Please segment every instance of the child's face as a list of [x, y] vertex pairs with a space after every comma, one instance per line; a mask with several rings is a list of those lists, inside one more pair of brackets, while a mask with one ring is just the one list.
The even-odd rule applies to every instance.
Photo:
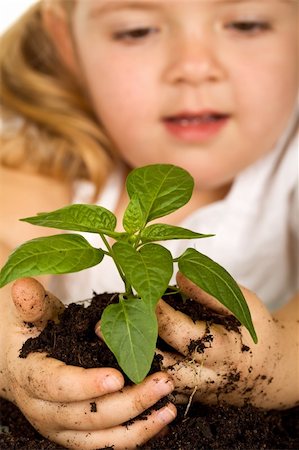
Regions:
[[284, 128], [295, 106], [298, 89], [298, 0], [185, 0], [143, 1], [79, 0], [73, 16], [74, 35], [79, 59], [88, 90], [98, 116], [108, 131], [124, 160], [132, 167], [153, 163], [173, 163], [188, 169], [201, 187], [212, 188], [228, 183], [244, 168], [271, 150]]

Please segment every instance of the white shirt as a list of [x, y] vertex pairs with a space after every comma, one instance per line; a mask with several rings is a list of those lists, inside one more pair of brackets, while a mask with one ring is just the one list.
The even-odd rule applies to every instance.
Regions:
[[[201, 208], [190, 215], [179, 225], [194, 231], [217, 235], [210, 238], [196, 240], [172, 241], [163, 244], [171, 251], [175, 258], [184, 252], [186, 248], [192, 247], [205, 254], [223, 266], [242, 285], [254, 291], [262, 299], [269, 309], [274, 310], [286, 303], [299, 289], [298, 256], [298, 136], [289, 142], [290, 133], [295, 128], [292, 123], [273, 151], [242, 172], [235, 180], [228, 195], [222, 200]], [[90, 298], [94, 292], [122, 292], [124, 287], [111, 258], [105, 256], [100, 265], [75, 274], [54, 276], [51, 290], [66, 303]], [[110, 178], [96, 203], [112, 211], [115, 210], [123, 185], [122, 170], [117, 170]], [[90, 201], [93, 189], [89, 182], [79, 182], [75, 191], [74, 203], [84, 203]], [[92, 245], [100, 247], [100, 238], [95, 234], [82, 233]], [[172, 281], [174, 285], [175, 276]]]

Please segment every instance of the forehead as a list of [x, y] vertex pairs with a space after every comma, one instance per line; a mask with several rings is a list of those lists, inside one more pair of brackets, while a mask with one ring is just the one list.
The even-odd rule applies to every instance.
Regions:
[[245, 8], [247, 13], [251, 13], [251, 8], [254, 8], [252, 15], [257, 11], [264, 11], [265, 14], [271, 13], [279, 17], [285, 17], [286, 14], [297, 22], [299, 10], [299, 0], [70, 0], [75, 2], [75, 17], [81, 21], [100, 19], [112, 14], [121, 13], [139, 12], [170, 13], [176, 14], [187, 13], [191, 16], [200, 12], [207, 13], [220, 12], [228, 8], [232, 11], [234, 7], [236, 11], [241, 11]]
[[205, 4], [210, 4], [241, 3], [259, 3], [270, 4], [272, 5], [276, 3], [279, 4], [298, 4], [299, 0], [77, 0], [77, 4], [82, 4], [89, 6], [103, 6], [107, 7], [124, 6], [140, 6], [145, 5], [149, 6], [152, 5], [154, 6], [166, 4], [198, 4], [196, 5]]
[[259, 4], [268, 5], [272, 7], [285, 4], [294, 5], [299, 5], [299, 0], [77, 0], [77, 4], [80, 8], [89, 9], [95, 8], [99, 11], [112, 11], [118, 9], [127, 8], [138, 9], [136, 8], [148, 9], [152, 9], [165, 6], [174, 5], [186, 6], [189, 5], [198, 6], [202, 5], [206, 6], [232, 4], [230, 5], [247, 4]]

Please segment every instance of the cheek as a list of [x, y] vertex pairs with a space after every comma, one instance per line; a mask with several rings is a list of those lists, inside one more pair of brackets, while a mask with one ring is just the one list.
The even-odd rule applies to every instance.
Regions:
[[134, 123], [144, 120], [148, 113], [152, 100], [150, 83], [143, 74], [138, 75], [133, 71], [131, 67], [110, 64], [109, 66], [100, 63], [92, 65], [96, 68], [96, 73], [101, 75], [91, 74], [87, 75], [90, 94], [97, 114], [108, 130], [112, 131], [115, 127], [119, 128], [131, 126]]
[[265, 53], [264, 57], [252, 59], [252, 64], [240, 65], [233, 75], [234, 77], [235, 94], [242, 117], [244, 132], [247, 130], [258, 138], [264, 139], [265, 130], [270, 131], [269, 136], [272, 144], [284, 129], [295, 106], [298, 89], [298, 69], [295, 57], [295, 51], [291, 51], [289, 47], [278, 48], [275, 53]]
[[112, 64], [108, 67], [97, 63], [92, 66], [97, 69], [92, 73], [87, 70], [87, 82], [90, 96], [97, 117], [106, 130], [110, 138], [116, 147], [121, 158], [131, 166], [134, 165], [140, 145], [143, 141], [140, 136], [142, 132], [147, 115], [147, 100], [146, 96], [147, 90], [142, 88], [142, 84], [137, 82], [131, 71], [120, 70], [118, 64], [114, 67]]
[[120, 52], [111, 50], [108, 52], [104, 45], [98, 45], [93, 52], [89, 51], [85, 48], [81, 49], [82, 63], [89, 86], [89, 89], [101, 108], [101, 103], [105, 103], [109, 98], [114, 103], [119, 104], [122, 109], [132, 101], [136, 102], [138, 98], [142, 99], [142, 96], [146, 95], [146, 86], [150, 87], [150, 71], [148, 67], [145, 67], [131, 57], [127, 57]]

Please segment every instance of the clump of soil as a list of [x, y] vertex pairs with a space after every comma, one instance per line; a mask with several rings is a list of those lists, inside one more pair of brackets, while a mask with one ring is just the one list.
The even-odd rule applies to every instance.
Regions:
[[[142, 449], [169, 450], [215, 450], [299, 449], [299, 407], [283, 411], [263, 411], [248, 405], [240, 408], [224, 404], [210, 407], [196, 403], [191, 406], [185, 418], [186, 407], [179, 406], [177, 419], [170, 425], [168, 434], [144, 445]], [[120, 370], [116, 360], [105, 344], [98, 339], [94, 332], [94, 327], [106, 305], [114, 301], [112, 294], [95, 295], [89, 307], [78, 304], [72, 304], [67, 307], [62, 315], [58, 324], [50, 321], [38, 338], [30, 339], [24, 344], [19, 357], [25, 357], [32, 351], [45, 352], [51, 357], [59, 359], [68, 364], [89, 368], [96, 367], [114, 367]], [[56, 450], [62, 447], [49, 441], [38, 434], [14, 405], [4, 400], [0, 400], [0, 448], [4, 450], [16, 449], [31, 450]], [[207, 332], [204, 340], [192, 344], [200, 348], [210, 344], [208, 336], [209, 324], [213, 322], [221, 323], [228, 329], [238, 330], [239, 323], [232, 317], [226, 318], [224, 324], [222, 317], [208, 311], [194, 302], [180, 302], [180, 308], [190, 315], [190, 309], [193, 309], [192, 318], [207, 320]], [[173, 297], [167, 295], [166, 300], [177, 307], [178, 303]], [[152, 372], [159, 370], [159, 360], [155, 359], [152, 368]], [[91, 413], [96, 412], [96, 404], [91, 402], [90, 409]]]
[[[198, 404], [193, 404], [190, 409], [186, 418], [184, 418], [185, 407], [179, 406], [178, 418], [171, 424], [168, 435], [152, 441], [141, 447], [145, 450], [226, 450], [299, 449], [299, 407], [283, 411], [265, 411], [257, 410], [249, 405], [241, 408], [224, 405], [211, 407]], [[0, 438], [0, 450], [60, 450], [65, 448], [42, 437], [28, 422], [16, 406], [0, 398], [0, 415], [1, 419]]]
[[46, 439], [39, 434], [26, 419], [21, 412], [16, 406], [2, 398], [0, 398], [0, 446], [1, 450], [59, 450], [64, 448]]

